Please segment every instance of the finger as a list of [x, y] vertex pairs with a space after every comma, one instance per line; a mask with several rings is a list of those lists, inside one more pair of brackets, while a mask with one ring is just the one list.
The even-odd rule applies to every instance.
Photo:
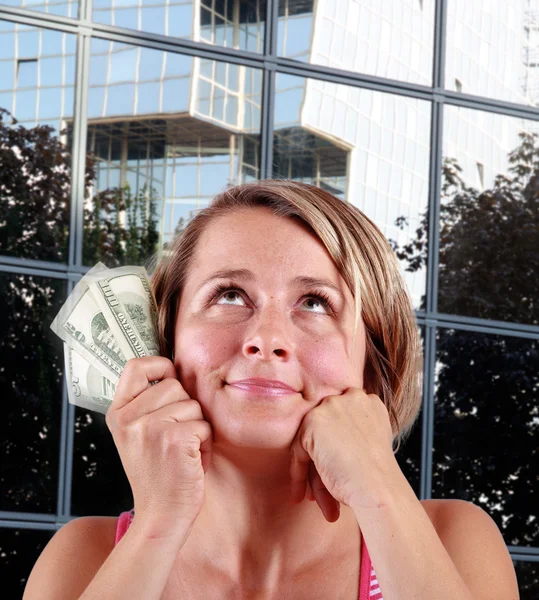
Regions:
[[177, 378], [176, 370], [172, 362], [168, 358], [157, 356], [138, 358], [128, 360], [125, 366], [116, 388], [114, 399], [108, 412], [120, 409], [148, 388], [150, 382], [157, 381], [167, 378]]
[[[159, 382], [154, 385], [149, 387], [131, 401], [129, 405], [122, 410], [132, 411], [138, 417], [158, 410], [164, 407], [169, 406], [180, 401], [190, 401], [191, 399], [181, 384], [176, 378], [168, 377]], [[200, 418], [204, 418], [199, 406]]]
[[310, 455], [304, 450], [300, 443], [298, 434], [291, 447], [292, 455], [290, 468], [291, 486], [291, 503], [296, 504], [302, 502], [305, 496], [308, 478], [308, 468], [311, 461]]
[[318, 472], [313, 462], [312, 467], [309, 471], [309, 480], [313, 494], [324, 516], [328, 522], [334, 522], [338, 520], [340, 515], [340, 503], [329, 493]]

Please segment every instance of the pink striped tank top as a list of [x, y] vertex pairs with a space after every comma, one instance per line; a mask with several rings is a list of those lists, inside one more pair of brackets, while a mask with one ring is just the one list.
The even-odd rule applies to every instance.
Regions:
[[[361, 565], [359, 587], [359, 595], [358, 600], [384, 600], [376, 577], [366, 545], [362, 536], [361, 541]], [[122, 512], [119, 517], [117, 526], [115, 544], [118, 544], [121, 539], [126, 532], [134, 517], [134, 508], [129, 511]]]

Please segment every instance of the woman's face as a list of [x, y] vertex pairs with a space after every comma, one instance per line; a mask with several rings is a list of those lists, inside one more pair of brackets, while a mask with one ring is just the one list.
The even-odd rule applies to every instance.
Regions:
[[[189, 396], [200, 403], [206, 420], [212, 424], [215, 440], [226, 439], [238, 445], [257, 447], [282, 447], [290, 445], [305, 414], [320, 403], [324, 397], [343, 393], [349, 387], [363, 387], [363, 370], [365, 351], [365, 335], [362, 321], [353, 349], [354, 304], [351, 293], [321, 242], [303, 226], [291, 220], [274, 216], [269, 209], [260, 207], [237, 210], [212, 222], [199, 239], [180, 302], [175, 331], [175, 363], [180, 381]], [[295, 390], [273, 396], [267, 391], [232, 383], [253, 378], [261, 378], [283, 382]]]

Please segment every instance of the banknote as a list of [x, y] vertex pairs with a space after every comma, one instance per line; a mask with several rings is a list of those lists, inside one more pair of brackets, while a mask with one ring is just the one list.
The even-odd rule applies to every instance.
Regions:
[[65, 342], [90, 364], [111, 381], [117, 380], [121, 374], [127, 360], [115, 338], [117, 331], [113, 332], [102, 311], [91, 293], [88, 281], [110, 271], [103, 265], [98, 263], [80, 281], [69, 296], [51, 325], [51, 329]]
[[66, 369], [66, 379], [69, 403], [90, 410], [105, 414], [110, 406], [113, 399], [117, 381], [113, 382], [91, 365], [67, 344], [64, 341], [64, 353]]
[[159, 351], [155, 327], [157, 310], [152, 292], [144, 267], [118, 267], [117, 268], [95, 274], [88, 279], [89, 288], [93, 297], [110, 327], [114, 335], [115, 340], [125, 356], [130, 358], [159, 355]]

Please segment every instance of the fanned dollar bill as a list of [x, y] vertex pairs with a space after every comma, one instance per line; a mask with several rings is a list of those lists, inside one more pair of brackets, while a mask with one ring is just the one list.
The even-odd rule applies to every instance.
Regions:
[[144, 268], [136, 267], [120, 267], [104, 273], [98, 273], [89, 277], [89, 286], [93, 297], [102, 312], [114, 335], [116, 340], [124, 355], [130, 358], [158, 355], [158, 347], [154, 329], [154, 325], [156, 317], [156, 307]]
[[110, 269], [98, 262], [77, 284], [51, 325], [51, 329], [64, 341], [64, 352], [69, 403], [105, 414], [113, 400], [116, 385], [128, 359], [132, 358], [158, 354], [158, 345], [155, 325], [156, 317], [156, 305], [145, 269], [141, 267], [122, 267]]
[[66, 368], [66, 379], [69, 402], [74, 405], [105, 414], [110, 406], [113, 400], [116, 384], [108, 379], [65, 343], [64, 344], [64, 353]]
[[110, 326], [90, 291], [88, 283], [90, 279], [108, 271], [104, 265], [98, 264], [88, 273], [81, 280], [75, 287], [52, 323], [51, 328], [58, 336], [90, 364], [112, 380], [117, 380], [121, 374], [126, 362], [125, 356], [118, 345]]

